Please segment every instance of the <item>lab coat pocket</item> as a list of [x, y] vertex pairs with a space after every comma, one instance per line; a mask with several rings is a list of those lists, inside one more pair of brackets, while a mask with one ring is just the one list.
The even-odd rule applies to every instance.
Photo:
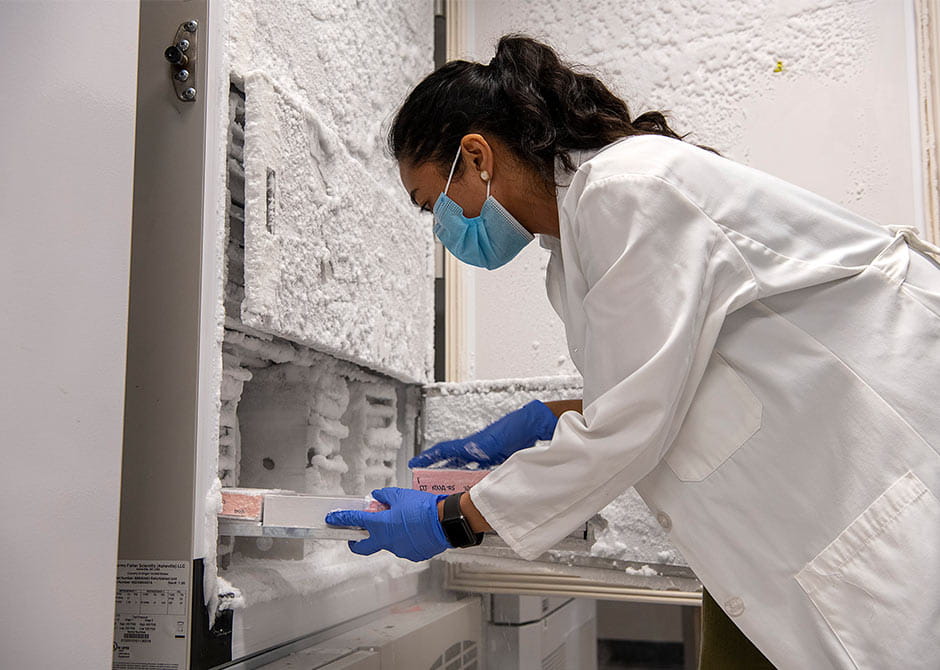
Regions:
[[681, 481], [701, 481], [713, 472], [742, 445], [760, 429], [762, 418], [762, 404], [738, 374], [716, 350], [710, 359], [682, 425], [664, 460]]
[[928, 668], [934, 670], [940, 666], [940, 601], [936, 598], [940, 592], [940, 549], [936, 546], [937, 530], [940, 526], [940, 503], [915, 474], [909, 471], [885, 491], [828, 546], [796, 575], [796, 579], [824, 618], [856, 668]]

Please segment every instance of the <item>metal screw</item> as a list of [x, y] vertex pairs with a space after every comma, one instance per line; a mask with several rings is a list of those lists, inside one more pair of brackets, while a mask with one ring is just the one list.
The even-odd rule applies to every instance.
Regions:
[[177, 47], [180, 51], [185, 52], [189, 49], [190, 45], [190, 40], [182, 39], [178, 42]]
[[185, 69], [181, 69], [180, 71], [176, 73], [175, 78], [179, 81], [183, 82], [188, 80], [190, 75], [189, 71]]
[[196, 89], [191, 87], [186, 89], [182, 93], [182, 97], [186, 100], [190, 101], [195, 99], [196, 95]]
[[183, 26], [184, 30], [191, 33], [195, 33], [198, 27], [198, 22], [195, 20], [190, 20], [185, 22]]

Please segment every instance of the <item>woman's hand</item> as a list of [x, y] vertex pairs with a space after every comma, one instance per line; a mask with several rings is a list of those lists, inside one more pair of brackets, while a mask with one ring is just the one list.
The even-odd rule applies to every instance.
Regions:
[[389, 487], [373, 491], [372, 496], [379, 502], [388, 505], [389, 509], [377, 512], [346, 510], [330, 512], [325, 519], [329, 525], [360, 527], [369, 531], [370, 536], [364, 540], [348, 542], [352, 552], [362, 555], [370, 555], [384, 549], [402, 558], [417, 562], [428, 559], [451, 547], [447, 540], [439, 520], [438, 501], [446, 497], [416, 490]]
[[551, 439], [558, 419], [550, 407], [538, 400], [533, 400], [520, 409], [506, 415], [478, 432], [467, 437], [438, 443], [409, 461], [409, 468], [426, 467], [439, 464], [446, 467], [459, 467], [473, 462], [485, 466], [497, 465], [519, 450], [530, 447], [537, 441]]

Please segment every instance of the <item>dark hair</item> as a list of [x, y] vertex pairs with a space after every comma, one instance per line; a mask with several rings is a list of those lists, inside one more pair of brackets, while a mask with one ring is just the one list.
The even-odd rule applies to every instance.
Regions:
[[426, 77], [415, 87], [397, 113], [388, 134], [388, 149], [397, 161], [407, 160], [417, 165], [431, 160], [447, 167], [453, 159], [456, 148], [464, 135], [475, 132], [495, 136], [510, 148], [516, 157], [532, 167], [547, 184], [554, 184], [554, 160], [559, 157], [568, 170], [574, 168], [569, 152], [573, 150], [600, 148], [628, 135], [655, 134], [683, 140], [668, 124], [662, 111], [648, 111], [631, 120], [627, 104], [613, 93], [596, 76], [576, 71], [562, 61], [550, 46], [523, 35], [505, 35], [499, 40], [495, 56], [488, 65], [460, 60], [450, 61]]

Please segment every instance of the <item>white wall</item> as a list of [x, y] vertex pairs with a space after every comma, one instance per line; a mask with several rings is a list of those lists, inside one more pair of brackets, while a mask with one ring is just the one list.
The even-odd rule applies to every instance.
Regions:
[[5, 85], [0, 101], [0, 241], [2, 393], [0, 404], [0, 567], [0, 666], [8, 669], [108, 668], [111, 662], [123, 412], [137, 61], [138, 6], [136, 2], [33, 2], [0, 2], [0, 79]]
[[[746, 0], [712, 0], [692, 5], [674, 0], [624, 0], [614, 3], [603, 0], [476, 0], [468, 41], [477, 59], [488, 63], [500, 34], [519, 31], [551, 42], [567, 60], [587, 65], [627, 101], [634, 116], [650, 109], [671, 110], [671, 125], [680, 133], [692, 131], [691, 140], [714, 146], [728, 156], [815, 191], [883, 224], [922, 224], [917, 128], [911, 55], [914, 45], [910, 27], [912, 6], [908, 0], [791, 0], [777, 4]], [[468, 355], [475, 364], [476, 379], [568, 373], [570, 369], [562, 326], [543, 295], [544, 252], [533, 243], [519, 258], [497, 272], [473, 270], [475, 332], [471, 334]], [[773, 72], [779, 59], [784, 71]]]

